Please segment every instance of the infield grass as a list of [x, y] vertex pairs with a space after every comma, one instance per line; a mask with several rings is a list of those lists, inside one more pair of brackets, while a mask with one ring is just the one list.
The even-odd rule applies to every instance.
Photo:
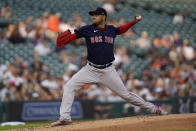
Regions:
[[26, 124], [25, 125], [11, 126], [0, 126], [0, 130], [8, 130], [13, 129], [26, 128], [40, 127], [50, 126], [50, 123], [52, 122], [26, 122]]
[[[26, 122], [26, 124], [25, 125], [13, 126], [0, 126], [0, 130], [8, 130], [15, 129], [26, 128], [41, 127], [45, 127], [50, 126], [51, 123], [55, 121], [42, 121], [40, 122]], [[73, 120], [73, 122], [77, 122], [88, 121], [96, 121], [93, 119], [94, 120], [88, 119], [84, 120]]]

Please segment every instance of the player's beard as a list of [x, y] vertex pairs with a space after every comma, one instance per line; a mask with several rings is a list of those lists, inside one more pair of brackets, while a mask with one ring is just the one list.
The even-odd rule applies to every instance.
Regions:
[[103, 24], [104, 21], [102, 20], [92, 23], [97, 26]]

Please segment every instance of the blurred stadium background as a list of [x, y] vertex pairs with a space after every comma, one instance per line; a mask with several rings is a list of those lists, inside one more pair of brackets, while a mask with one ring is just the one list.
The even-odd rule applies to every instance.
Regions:
[[[39, 113], [37, 114], [49, 116], [46, 118], [30, 118], [37, 113], [24, 117], [25, 103], [32, 105], [41, 102], [47, 102], [52, 103], [60, 101], [62, 96], [62, 85], [66, 83], [71, 77], [75, 73], [86, 63], [86, 49], [84, 39], [78, 39], [67, 46], [63, 48], [56, 48], [55, 43], [58, 32], [62, 32], [69, 28], [71, 31], [87, 24], [91, 24], [91, 18], [87, 12], [97, 7], [104, 7], [108, 12], [108, 16], [107, 23], [117, 26], [124, 24], [132, 20], [135, 14], [141, 14], [143, 19], [126, 33], [116, 38], [115, 45], [115, 65], [124, 83], [129, 90], [136, 93], [148, 101], [152, 101], [161, 106], [164, 106], [173, 113], [181, 113], [196, 112], [196, 110], [193, 105], [195, 100], [196, 91], [196, 1], [194, 0], [95, 0], [0, 0], [0, 99], [1, 103], [0, 108], [0, 122], [18, 120], [18, 121], [35, 120], [49, 120], [58, 118], [46, 110], [46, 114]], [[145, 114], [140, 109], [127, 103], [102, 85], [92, 84], [86, 86], [76, 93], [75, 100], [81, 104], [82, 116], [81, 114], [75, 119], [92, 118], [106, 118], [119, 117]], [[39, 110], [43, 109], [40, 106]]]

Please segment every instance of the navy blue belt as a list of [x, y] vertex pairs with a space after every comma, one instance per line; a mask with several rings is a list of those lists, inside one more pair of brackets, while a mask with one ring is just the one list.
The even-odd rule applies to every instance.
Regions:
[[97, 65], [90, 62], [88, 62], [89, 65], [99, 69], [103, 69], [108, 67], [112, 65], [112, 62], [107, 64], [101, 65]]

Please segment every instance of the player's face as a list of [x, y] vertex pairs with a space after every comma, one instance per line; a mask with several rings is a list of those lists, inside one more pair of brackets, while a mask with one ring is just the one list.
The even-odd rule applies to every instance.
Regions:
[[93, 15], [92, 20], [93, 25], [94, 24], [98, 24], [97, 25], [103, 22], [104, 20], [105, 22], [105, 18], [104, 15]]

